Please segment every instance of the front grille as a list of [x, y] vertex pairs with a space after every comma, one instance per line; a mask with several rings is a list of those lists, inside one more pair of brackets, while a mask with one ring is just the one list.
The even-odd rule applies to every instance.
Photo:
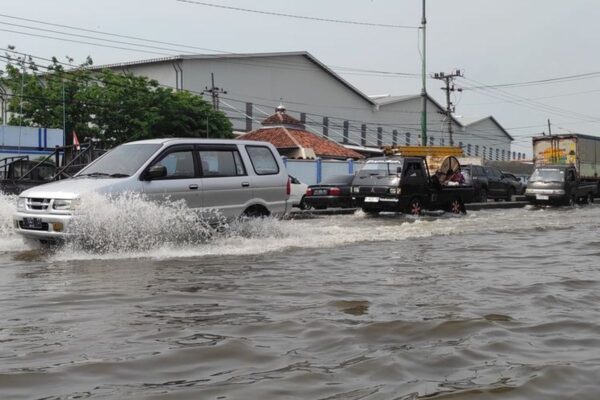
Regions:
[[362, 186], [364, 187], [359, 187], [359, 193], [362, 194], [383, 194], [387, 193], [388, 188], [386, 187], [382, 187], [368, 186], [366, 187]]
[[47, 210], [50, 204], [51, 199], [37, 198], [27, 198], [26, 201], [26, 205], [29, 210], [43, 211]]
[[23, 222], [24, 221], [19, 221], [19, 226], [21, 229], [28, 230], [44, 231], [48, 231], [49, 230], [49, 226], [48, 223], [42, 221], [41, 228], [36, 228], [24, 227]]

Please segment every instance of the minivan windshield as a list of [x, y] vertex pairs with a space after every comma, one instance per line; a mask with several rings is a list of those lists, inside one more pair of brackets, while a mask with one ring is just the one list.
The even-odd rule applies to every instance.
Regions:
[[530, 177], [529, 181], [534, 182], [536, 181], [541, 182], [564, 182], [564, 176], [565, 170], [544, 168], [545, 169], [536, 169]]
[[121, 145], [115, 148], [96, 160], [77, 174], [77, 177], [85, 176], [100, 177], [125, 177], [133, 175], [149, 158], [153, 154], [161, 147], [161, 144], [151, 143], [139, 143], [135, 144], [127, 144]]
[[388, 161], [382, 161], [380, 162], [367, 162], [360, 171], [359, 175], [365, 176], [370, 175], [380, 175], [384, 176], [397, 174], [397, 168], [402, 166], [402, 163], [397, 161], [390, 162]]

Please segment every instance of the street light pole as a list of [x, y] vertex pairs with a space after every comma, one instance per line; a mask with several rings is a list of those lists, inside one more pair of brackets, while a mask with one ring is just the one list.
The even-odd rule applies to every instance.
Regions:
[[421, 125], [421, 131], [422, 145], [425, 146], [427, 145], [427, 102], [426, 79], [426, 0], [422, 0], [422, 19], [421, 23], [422, 35], [422, 86], [421, 94], [422, 100]]

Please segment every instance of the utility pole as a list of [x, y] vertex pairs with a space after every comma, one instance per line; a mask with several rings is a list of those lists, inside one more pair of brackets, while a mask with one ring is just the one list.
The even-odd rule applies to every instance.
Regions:
[[211, 86], [210, 88], [206, 86], [202, 93], [203, 94], [209, 93], [211, 95], [212, 99], [213, 108], [216, 112], [217, 111], [219, 110], [219, 95], [222, 94], [227, 94], [227, 91], [226, 91], [221, 88], [215, 86], [214, 75], [214, 73], [211, 73]]
[[422, 15], [421, 26], [423, 38], [422, 47], [422, 88], [421, 92], [422, 102], [421, 125], [421, 130], [422, 146], [427, 146], [427, 105], [426, 76], [426, 0], [422, 0]]
[[462, 88], [455, 88], [454, 82], [454, 78], [463, 76], [460, 70], [457, 70], [449, 74], [443, 73], [445, 72], [435, 73], [433, 77], [434, 79], [441, 80], [445, 82], [445, 87], [440, 88], [446, 92], [446, 99], [447, 107], [445, 113], [447, 117], [448, 130], [449, 136], [449, 142], [450, 146], [454, 146], [453, 138], [452, 113], [456, 110], [452, 102], [451, 103], [450, 93], [455, 91], [462, 92]]
[[547, 120], [548, 126], [549, 137], [550, 136], [552, 136], [551, 131], [551, 124], [550, 119]]

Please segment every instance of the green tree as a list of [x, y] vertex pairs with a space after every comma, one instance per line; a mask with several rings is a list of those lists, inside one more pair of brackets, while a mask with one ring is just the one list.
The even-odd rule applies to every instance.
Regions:
[[50, 65], [41, 68], [29, 57], [12, 57], [7, 53], [8, 62], [0, 78], [0, 83], [9, 93], [8, 109], [10, 116], [8, 123], [12, 125], [37, 126], [60, 128], [64, 125], [68, 144], [72, 138], [70, 134], [74, 129], [80, 138], [87, 137], [114, 139], [116, 143], [169, 136], [174, 137], [233, 137], [231, 123], [223, 113], [214, 111], [202, 98], [186, 91], [176, 91], [170, 88], [161, 87], [158, 83], [145, 77], [116, 73], [110, 70], [97, 70], [90, 67], [94, 64], [90, 58], [78, 66], [66, 68], [55, 57]]

